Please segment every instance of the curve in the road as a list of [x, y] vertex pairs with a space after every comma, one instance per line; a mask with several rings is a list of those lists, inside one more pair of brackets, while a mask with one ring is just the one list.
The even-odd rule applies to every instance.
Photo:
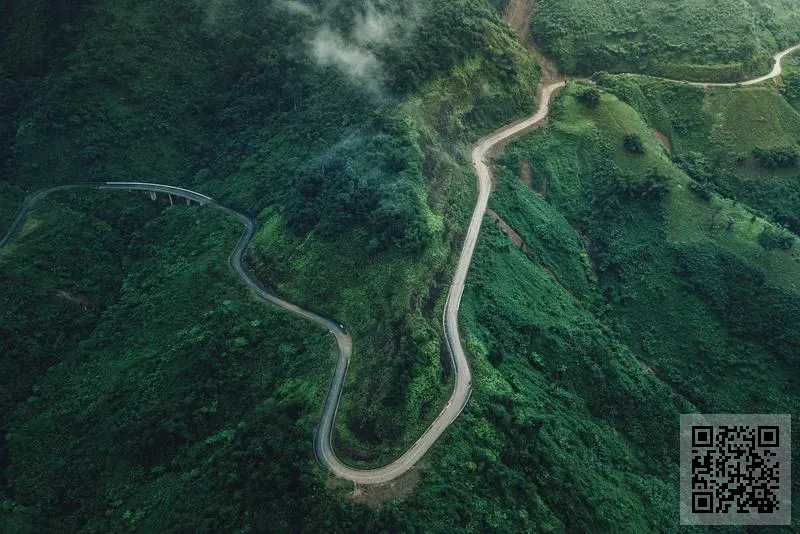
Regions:
[[[415, 465], [463, 410], [471, 394], [471, 373], [461, 341], [458, 326], [458, 314], [468, 272], [486, 210], [491, 189], [491, 172], [489, 156], [496, 147], [531, 128], [547, 117], [551, 98], [555, 91], [565, 86], [565, 81], [545, 86], [541, 92], [539, 109], [533, 116], [505, 127], [478, 141], [472, 152], [472, 162], [478, 178], [478, 198], [446, 302], [443, 317], [444, 334], [450, 350], [455, 378], [454, 389], [448, 402], [433, 422], [418, 440], [398, 459], [381, 468], [364, 470], [350, 467], [337, 458], [332, 447], [333, 426], [352, 351], [352, 339], [344, 326], [334, 320], [304, 309], [269, 292], [244, 269], [242, 259], [255, 231], [255, 226], [251, 217], [200, 193], [173, 186], [139, 182], [80, 183], [56, 187], [36, 192], [27, 197], [4, 237], [0, 241], [0, 247], [6, 245], [29, 212], [37, 202], [53, 192], [77, 188], [83, 188], [149, 191], [174, 195], [217, 208], [239, 219], [244, 224], [245, 229], [231, 256], [231, 266], [241, 281], [260, 298], [329, 330], [336, 338], [339, 354], [330, 382], [314, 441], [314, 450], [319, 462], [336, 476], [361, 484], [376, 484], [391, 481], [406, 472]], [[785, 56], [800, 49], [800, 44], [775, 55], [775, 66], [770, 74], [736, 84], [725, 84], [675, 81], [694, 85], [731, 87], [756, 84], [779, 76], [782, 72], [781, 61]]]

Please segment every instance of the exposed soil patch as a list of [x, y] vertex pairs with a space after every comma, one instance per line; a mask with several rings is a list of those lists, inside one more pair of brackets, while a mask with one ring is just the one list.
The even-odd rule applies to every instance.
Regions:
[[529, 47], [537, 65], [540, 67], [540, 82], [543, 86], [547, 86], [567, 80], [567, 76], [561, 73], [555, 63], [546, 57], [535, 47], [532, 45]]
[[505, 10], [503, 15], [504, 20], [516, 33], [521, 44], [526, 45], [531, 44], [531, 27], [536, 0], [511, 0]]
[[573, 298], [573, 300], [579, 301], [569, 288], [563, 285], [554, 272], [540, 261], [536, 260], [531, 250], [525, 243], [523, 238], [505, 221], [495, 212], [491, 209], [487, 209], [487, 213], [497, 225], [500, 230], [518, 247], [522, 249], [532, 260], [536, 262], [545, 273], [549, 277], [560, 287]]
[[663, 133], [659, 131], [652, 127], [652, 131], [661, 144], [668, 150], [668, 152], [672, 153], [672, 145], [668, 137]]
[[526, 159], [521, 160], [520, 174], [520, 178], [522, 182], [526, 184], [529, 188], [533, 188], [533, 179], [532, 166], [530, 160]]
[[330, 478], [327, 485], [332, 489], [349, 487], [353, 490], [348, 492], [347, 498], [353, 502], [374, 508], [393, 500], [401, 499], [411, 494], [420, 481], [423, 461], [398, 478], [387, 483], [374, 485], [361, 485], [340, 479]]
[[510, 238], [513, 243], [527, 253], [531, 252], [525, 243], [523, 238], [506, 222], [495, 212], [491, 209], [487, 209], [487, 213], [498, 226], [501, 231]]
[[548, 179], [544, 176], [534, 177], [532, 165], [530, 159], [522, 159], [520, 167], [520, 180], [533, 190], [540, 194], [544, 199], [548, 199]]
[[531, 51], [536, 63], [540, 68], [540, 83], [545, 86], [565, 80], [566, 76], [560, 73], [556, 65], [542, 54], [535, 45], [531, 29], [537, 2], [536, 0], [511, 0], [504, 12], [503, 20], [514, 30], [520, 43]]

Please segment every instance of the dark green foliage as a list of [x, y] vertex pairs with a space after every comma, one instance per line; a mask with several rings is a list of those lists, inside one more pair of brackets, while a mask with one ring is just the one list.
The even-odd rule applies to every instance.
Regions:
[[390, 86], [394, 91], [405, 92], [416, 88], [455, 66], [460, 59], [478, 54], [488, 54], [492, 66], [499, 78], [509, 82], [512, 78], [515, 65], [513, 55], [507, 50], [495, 50], [488, 40], [489, 34], [481, 29], [480, 23], [475, 22], [484, 19], [495, 19], [499, 16], [487, 3], [470, 0], [433, 0], [424, 4], [426, 15], [407, 41], [400, 46], [388, 48], [383, 58], [393, 66], [390, 82]]
[[691, 291], [700, 296], [714, 314], [720, 317], [732, 334], [749, 343], [756, 342], [776, 357], [780, 358], [795, 367], [800, 365], [800, 332], [793, 317], [800, 312], [800, 299], [796, 292], [788, 292], [765, 284], [765, 274], [757, 269], [748, 266], [731, 254], [708, 247], [686, 245], [678, 248], [680, 261], [679, 273]]
[[631, 175], [621, 175], [620, 179], [617, 186], [617, 194], [624, 199], [631, 199], [651, 201], [656, 201], [660, 200], [670, 192], [670, 182], [669, 177], [656, 169], [651, 169], [642, 177]]
[[690, 190], [696, 194], [702, 199], [706, 201], [711, 200], [713, 191], [707, 183], [700, 183], [693, 180], [689, 185]]
[[[290, 194], [286, 200], [286, 220], [290, 228], [303, 235], [316, 228], [324, 237], [332, 237], [355, 226], [371, 226], [381, 247], [398, 246], [414, 251], [424, 249], [429, 243], [431, 232], [427, 225], [425, 208], [416, 189], [421, 186], [422, 180], [418, 150], [402, 124], [387, 117], [381, 133], [359, 135], [355, 134], [318, 158], [309, 158], [299, 169], [293, 181], [294, 194]], [[381, 166], [375, 166], [375, 161], [381, 161]]]
[[791, 104], [795, 105], [800, 104], [800, 72], [796, 71], [792, 71], [783, 76], [783, 82], [780, 88], [781, 93]]
[[[41, 207], [9, 248], [0, 251], [0, 278], [4, 280], [0, 333], [0, 532], [515, 532], [665, 532], [677, 530], [676, 415], [698, 410], [796, 412], [797, 294], [771, 284], [771, 274], [707, 243], [671, 243], [670, 210], [684, 176], [660, 155], [633, 111], [603, 123], [614, 96], [584, 97], [569, 88], [554, 108], [549, 129], [509, 147], [491, 206], [526, 242], [518, 248], [488, 220], [482, 231], [461, 313], [463, 337], [475, 375], [473, 395], [465, 412], [428, 454], [412, 494], [371, 509], [351, 501], [352, 485], [331, 483], [314, 460], [311, 442], [335, 353], [330, 336], [251, 297], [232, 276], [226, 261], [241, 228], [205, 208], [176, 206], [123, 193], [69, 194]], [[368, 13], [367, 2], [302, 2], [315, 16], [287, 11], [285, 3], [196, 1], [80, 2], [67, 8], [20, 0], [0, 28], [0, 135], [0, 225], [6, 224], [28, 189], [82, 179], [140, 179], [187, 185], [258, 214], [258, 232], [246, 259], [262, 282], [298, 303], [331, 314], [352, 330], [355, 350], [337, 422], [336, 446], [348, 463], [373, 465], [389, 461], [413, 442], [446, 401], [450, 385], [440, 328], [442, 303], [475, 195], [467, 148], [479, 136], [532, 110], [536, 75], [490, 4], [483, 0], [370, 3], [402, 37], [360, 47], [381, 63], [380, 74], [368, 81], [314, 61], [309, 49], [322, 21], [351, 44], [354, 24]], [[777, 220], [798, 221], [796, 190], [787, 182], [733, 183], [725, 159], [707, 148], [711, 130], [700, 89], [599, 76], [598, 80], [677, 142], [678, 163], [706, 189], [753, 195]], [[724, 35], [700, 55], [726, 62], [727, 46], [743, 69], [762, 67], [769, 38], [754, 49], [746, 38]], [[653, 50], [629, 34], [575, 55], [588, 71], [616, 66], [618, 54]], [[790, 36], [781, 19], [761, 11], [757, 21], [783, 40]], [[538, 195], [516, 180], [524, 160], [532, 163]], [[644, 154], [630, 157], [619, 140], [635, 131]], [[553, 39], [553, 46], [566, 51], [575, 32]], [[683, 60], [696, 52], [680, 46], [667, 59]], [[657, 67], [661, 58], [637, 58]]]
[[759, 162], [761, 166], [767, 169], [783, 169], [797, 166], [798, 158], [800, 158], [800, 153], [797, 148], [793, 146], [787, 147], [779, 147], [766, 149], [762, 148], [757, 148], [753, 150], [753, 155]]
[[636, 134], [628, 134], [623, 137], [623, 146], [626, 151], [633, 154], [644, 154], [645, 150], [640, 137]]
[[[346, 70], [316, 62], [310, 44], [325, 21], [351, 45], [353, 24], [370, 10], [365, 2], [308, 3], [319, 19], [261, 2], [94, 2], [91, 9], [62, 10], [22, 0], [14, 4], [45, 32], [68, 24], [79, 30], [49, 42], [4, 18], [0, 34], [4, 51], [30, 45], [30, 63], [23, 52], [3, 55], [0, 79], [0, 225], [7, 224], [25, 193], [43, 186], [82, 180], [145, 180], [188, 186], [260, 215], [259, 235], [247, 258], [263, 282], [300, 303], [340, 318], [352, 330], [356, 348], [337, 422], [345, 460], [383, 463], [414, 442], [446, 401], [449, 385], [441, 346], [441, 306], [457, 249], [455, 231], [465, 227], [475, 190], [464, 149], [480, 135], [533, 109], [537, 74], [508, 29], [484, 0], [372, 6], [398, 29], [391, 39], [364, 47], [381, 65], [375, 80], [354, 79]], [[168, 207], [168, 199], [142, 203], [139, 194], [112, 193], [84, 196], [81, 192], [42, 206], [16, 241], [0, 253], [0, 272], [11, 288], [3, 305], [12, 318], [0, 327], [0, 409], [0, 530], [4, 532], [177, 532], [411, 530], [424, 524], [445, 532], [463, 528], [468, 512], [473, 528], [510, 528], [547, 522], [548, 511], [536, 506], [535, 489], [504, 468], [502, 479], [510, 492], [495, 496], [497, 478], [467, 467], [488, 456], [460, 450], [451, 458], [435, 458], [430, 480], [410, 502], [374, 511], [352, 505], [340, 491], [329, 487], [313, 456], [312, 439], [334, 354], [329, 336], [248, 296], [231, 274], [226, 263], [240, 228], [200, 208]], [[483, 514], [464, 509], [442, 514], [437, 504], [457, 492], [462, 503], [479, 498], [490, 505]], [[534, 519], [493, 519], [510, 508], [527, 508]], [[472, 431], [462, 441], [481, 442]], [[517, 488], [528, 498], [511, 498]]]
[[580, 92], [577, 96], [577, 98], [582, 104], [591, 109], [596, 107], [600, 102], [600, 92], [597, 88], [593, 87], [589, 87]]
[[[95, 197], [95, 216], [84, 214], [79, 206], [53, 208], [49, 201], [30, 214], [27, 225], [21, 228], [15, 242], [0, 251], [0, 281], [6, 288], [0, 298], [0, 350], [4, 356], [0, 360], [0, 428], [4, 425], [15, 405], [29, 397], [48, 368], [57, 363], [63, 354], [75, 349], [84, 338], [97, 327], [108, 307], [116, 298], [122, 278], [123, 265], [115, 253], [123, 247], [130, 232], [128, 225], [137, 225], [149, 211], [147, 207], [139, 212]], [[64, 228], [72, 229], [73, 233], [65, 235]], [[14, 212], [9, 210], [6, 215], [10, 218]]]
[[[59, 361], [29, 393], [6, 428], [14, 499], [21, 506], [14, 518], [30, 531], [109, 531], [127, 523], [151, 530], [168, 531], [190, 527], [203, 533], [231, 529], [231, 525], [244, 523], [282, 525], [285, 530], [293, 523], [292, 509], [307, 509], [321, 483], [313, 474], [313, 454], [309, 446], [322, 392], [315, 386], [328, 377], [328, 347], [325, 336], [252, 299], [234, 282], [226, 260], [240, 228], [204, 209], [178, 208], [141, 230], [124, 250], [126, 271], [121, 291], [107, 295], [117, 301], [104, 314], [115, 319], [101, 322], [90, 332], [75, 332], [85, 339], [79, 347], [65, 343], [57, 347]], [[148, 505], [148, 487], [165, 490], [164, 514]], [[41, 328], [43, 336], [65, 325], [47, 323]], [[19, 277], [29, 285], [34, 272]], [[29, 244], [23, 242], [18, 247], [30, 255]], [[285, 386], [290, 373], [296, 381], [292, 387]], [[214, 506], [215, 514], [195, 513]], [[119, 485], [117, 473], [127, 473]], [[51, 231], [64, 231], [50, 222]]]
[[792, 249], [795, 240], [794, 236], [787, 232], [767, 227], [758, 235], [758, 243], [766, 250], [770, 250], [779, 249], [788, 250]]

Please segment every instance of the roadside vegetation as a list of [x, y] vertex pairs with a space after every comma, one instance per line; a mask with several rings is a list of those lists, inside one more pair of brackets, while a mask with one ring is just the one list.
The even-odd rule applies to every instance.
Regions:
[[675, 79], [707, 81], [737, 81], [768, 72], [772, 65], [772, 56], [777, 52], [800, 42], [800, 15], [791, 3], [780, 0], [757, 1], [753, 0], [681, 0], [669, 2], [654, 2], [643, 0], [613, 0], [602, 2], [587, 0], [541, 0], [536, 3], [532, 31], [534, 38], [546, 55], [557, 60], [560, 68], [567, 72], [589, 75], [596, 71], [639, 72]]

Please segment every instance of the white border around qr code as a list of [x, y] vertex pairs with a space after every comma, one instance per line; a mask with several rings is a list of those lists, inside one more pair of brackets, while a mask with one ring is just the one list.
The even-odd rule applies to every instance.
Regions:
[[[682, 525], [791, 525], [791, 416], [771, 414], [685, 414], [680, 417], [680, 521]], [[742, 500], [735, 497], [745, 490], [750, 499], [770, 497], [777, 507], [772, 513], [759, 513], [752, 500], [746, 501], [751, 505], [739, 507]], [[741, 482], [746, 468], [746, 474], [763, 480], [763, 490]], [[732, 430], [744, 431], [743, 426], [748, 429], [747, 439], [739, 439], [745, 433], [735, 432], [735, 440], [729, 440]], [[726, 453], [719, 454], [720, 440], [726, 440]], [[757, 459], [764, 459], [764, 469], [752, 465]], [[776, 483], [773, 478], [760, 476], [771, 472], [779, 477]], [[728, 508], [725, 513], [719, 508], [727, 504]], [[763, 504], [768, 499], [760, 499]]]

